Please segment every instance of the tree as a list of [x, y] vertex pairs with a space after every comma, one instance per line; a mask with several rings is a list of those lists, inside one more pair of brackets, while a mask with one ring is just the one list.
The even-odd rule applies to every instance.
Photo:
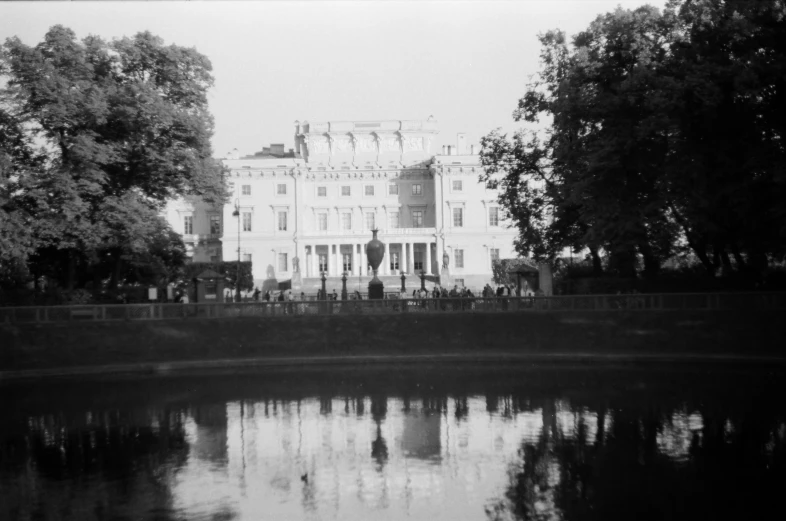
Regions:
[[618, 271], [627, 276], [634, 275], [636, 253], [643, 255], [647, 271], [656, 273], [663, 257], [669, 253], [673, 239], [664, 204], [655, 188], [660, 160], [664, 150], [658, 127], [650, 124], [658, 109], [647, 98], [649, 86], [657, 77], [656, 64], [663, 59], [663, 45], [669, 27], [654, 8], [643, 7], [632, 11], [620, 9], [596, 19], [587, 30], [576, 36], [570, 50], [563, 32], [553, 31], [541, 36], [543, 69], [538, 80], [529, 87], [514, 113], [515, 121], [536, 122], [544, 115], [551, 116], [552, 122], [543, 139], [532, 132], [519, 132], [511, 143], [497, 133], [492, 133], [483, 140], [482, 160], [490, 176], [503, 171], [504, 204], [517, 215], [522, 232], [521, 245], [539, 260], [552, 260], [565, 246], [578, 250], [588, 246], [599, 269], [598, 249], [603, 248], [610, 252]]
[[169, 198], [194, 194], [210, 202], [224, 202], [226, 195], [222, 167], [211, 158], [212, 118], [208, 112], [206, 94], [213, 82], [210, 61], [195, 50], [164, 44], [161, 39], [146, 32], [108, 43], [92, 35], [79, 42], [71, 30], [54, 25], [39, 44], [31, 48], [14, 37], [5, 42], [2, 59], [7, 86], [1, 100], [6, 111], [14, 113], [26, 139], [36, 138], [45, 144], [46, 157], [37, 168], [24, 172], [16, 198], [35, 201], [33, 216], [40, 225], [35, 231], [40, 254], [49, 254], [49, 261], [68, 267], [64, 271], [69, 286], [76, 284], [78, 267], [83, 274], [110, 258], [120, 260], [126, 251], [137, 251], [149, 230], [142, 221], [155, 217]]
[[683, 237], [712, 274], [720, 263], [730, 268], [729, 251], [740, 268], [751, 260], [763, 270], [769, 256], [783, 255], [786, 239], [783, 122], [784, 88], [786, 23], [781, 2], [671, 2], [663, 14], [648, 6], [601, 15], [569, 45], [563, 32], [552, 31], [540, 36], [542, 70], [519, 101], [514, 120], [534, 124], [545, 116], [551, 120], [544, 133], [522, 130], [510, 139], [496, 131], [483, 138], [481, 159], [486, 169], [483, 179], [497, 181], [502, 189], [501, 201], [520, 230], [517, 251], [541, 261], [554, 259], [563, 248], [589, 248], [596, 268], [600, 269], [599, 249], [607, 251], [611, 269], [624, 276], [636, 275], [638, 258], [643, 259], [645, 274], [656, 275], [662, 262], [677, 250]]
[[761, 271], [766, 268], [769, 256], [783, 257], [786, 240], [786, 188], [783, 114], [786, 108], [786, 19], [782, 1], [753, 2], [733, 1], [720, 3], [702, 1], [670, 4], [677, 22], [671, 60], [664, 72], [671, 86], [664, 97], [670, 110], [668, 117], [677, 131], [673, 133], [667, 164], [664, 172], [672, 209], [697, 255], [712, 273], [720, 266], [731, 269], [729, 254], [733, 255], [737, 266], [743, 268], [749, 263]]

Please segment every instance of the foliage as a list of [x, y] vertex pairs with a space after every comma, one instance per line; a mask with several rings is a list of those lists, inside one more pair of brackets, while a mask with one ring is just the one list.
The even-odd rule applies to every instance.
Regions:
[[252, 262], [223, 261], [219, 262], [214, 262], [190, 263], [185, 266], [183, 278], [188, 282], [204, 271], [211, 270], [223, 275], [226, 280], [226, 287], [235, 290], [238, 273], [238, 263], [240, 266], [240, 289], [243, 291], [250, 291], [254, 289], [254, 282], [252, 272]]
[[[21, 258], [34, 257], [39, 268], [59, 275], [69, 288], [100, 272], [103, 263], [116, 262], [115, 272], [122, 271], [122, 258], [138, 264], [162, 235], [159, 213], [168, 198], [195, 194], [209, 201], [222, 202], [226, 197], [222, 168], [211, 158], [212, 119], [207, 108], [207, 91], [213, 83], [210, 61], [195, 50], [169, 45], [147, 32], [108, 42], [92, 35], [79, 42], [71, 30], [54, 25], [39, 44], [31, 48], [16, 38], [7, 39], [0, 53], [0, 80], [7, 84], [0, 94], [0, 168], [3, 172], [0, 199], [2, 250]], [[33, 140], [44, 145], [38, 152], [31, 149]], [[150, 240], [151, 226], [156, 238]]]
[[510, 273], [520, 267], [525, 266], [537, 269], [533, 262], [526, 259], [517, 258], [515, 259], [501, 259], [492, 263], [492, 272], [493, 280], [496, 285], [517, 285], [517, 277]]
[[683, 238], [711, 274], [721, 265], [731, 268], [730, 253], [741, 270], [752, 264], [762, 271], [772, 257], [781, 258], [786, 250], [786, 181], [784, 177], [783, 114], [786, 110], [786, 78], [786, 19], [778, 2], [671, 2], [663, 14], [649, 6], [603, 14], [569, 43], [564, 33], [554, 30], [540, 36], [542, 69], [519, 102], [513, 118], [527, 125], [545, 117], [551, 119], [547, 132], [519, 131], [510, 139], [496, 130], [482, 139], [481, 160], [485, 168], [482, 180], [496, 182], [501, 189], [500, 201], [520, 231], [516, 250], [539, 261], [553, 261], [564, 248], [590, 250], [596, 275], [601, 271], [601, 250], [608, 253], [607, 271], [622, 278], [635, 276], [641, 256], [645, 275], [656, 276], [664, 260], [679, 251]]

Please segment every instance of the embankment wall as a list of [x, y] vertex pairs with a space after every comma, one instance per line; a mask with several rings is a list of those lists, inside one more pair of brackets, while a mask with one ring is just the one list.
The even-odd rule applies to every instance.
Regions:
[[368, 355], [459, 354], [487, 354], [678, 355], [728, 355], [786, 357], [786, 322], [783, 310], [753, 311], [701, 310], [691, 311], [593, 311], [447, 314], [353, 315], [138, 321], [84, 322], [39, 324], [0, 324], [0, 371], [100, 365], [263, 357], [290, 357]]

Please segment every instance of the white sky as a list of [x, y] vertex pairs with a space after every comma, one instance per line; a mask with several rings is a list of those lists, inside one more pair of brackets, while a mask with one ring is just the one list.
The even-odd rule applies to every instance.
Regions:
[[457, 132], [466, 132], [470, 143], [477, 143], [481, 137], [496, 127], [514, 129], [511, 116], [530, 76], [539, 70], [537, 34], [557, 27], [572, 35], [586, 27], [597, 15], [613, 10], [618, 4], [630, 9], [648, 3], [662, 8], [666, 0], [585, 0], [451, 1], [429, 2], [401, 1], [368, 1], [338, 2], [325, 0], [306, 2], [0, 2], [0, 39], [15, 35], [30, 46], [38, 43], [51, 25], [61, 24], [74, 30], [79, 39], [92, 33], [110, 39], [148, 30], [170, 43], [195, 48], [210, 58], [216, 80], [208, 101], [216, 123], [213, 145], [215, 155], [222, 158], [232, 147], [247, 155], [274, 141], [293, 148], [293, 121], [404, 119], [425, 119], [432, 115], [439, 121], [440, 132], [435, 148], [454, 143]]

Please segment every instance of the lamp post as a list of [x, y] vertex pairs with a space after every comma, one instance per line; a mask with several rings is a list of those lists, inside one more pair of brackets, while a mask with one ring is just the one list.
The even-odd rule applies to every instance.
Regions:
[[235, 199], [235, 208], [232, 215], [238, 218], [238, 237], [237, 260], [236, 287], [235, 294], [235, 301], [240, 303], [240, 272], [241, 260], [240, 253], [241, 255], [240, 239], [241, 221], [240, 217], [239, 204], [239, 199]]

